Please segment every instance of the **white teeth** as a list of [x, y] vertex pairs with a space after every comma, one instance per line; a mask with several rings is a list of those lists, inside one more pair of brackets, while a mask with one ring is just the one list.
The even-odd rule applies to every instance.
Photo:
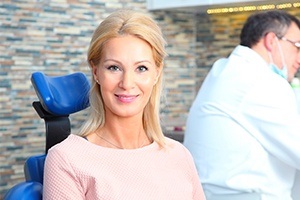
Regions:
[[135, 97], [133, 96], [119, 96], [120, 98], [125, 99], [131, 99]]
[[125, 100], [130, 100], [136, 98], [136, 96], [132, 95], [130, 96], [118, 95], [117, 94], [118, 98]]

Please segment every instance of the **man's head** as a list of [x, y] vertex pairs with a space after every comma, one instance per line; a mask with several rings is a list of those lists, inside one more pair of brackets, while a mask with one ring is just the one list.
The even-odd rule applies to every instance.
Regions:
[[295, 17], [283, 11], [277, 10], [271, 10], [273, 11], [255, 13], [248, 18], [242, 29], [240, 37], [240, 44], [251, 48], [254, 45], [259, 42], [260, 39], [270, 32], [272, 32], [280, 38], [285, 35], [285, 34], [293, 21], [298, 27], [300, 30], [300, 21]]
[[242, 45], [251, 48], [261, 55], [266, 61], [266, 62], [274, 64], [280, 69], [286, 68], [288, 73], [286, 78], [290, 81], [294, 76], [298, 69], [300, 65], [300, 51], [298, 46], [300, 41], [300, 21], [296, 17], [289, 14], [283, 11], [275, 10], [264, 12], [256, 13], [250, 16], [247, 20], [242, 29], [240, 37], [241, 42], [239, 43]]

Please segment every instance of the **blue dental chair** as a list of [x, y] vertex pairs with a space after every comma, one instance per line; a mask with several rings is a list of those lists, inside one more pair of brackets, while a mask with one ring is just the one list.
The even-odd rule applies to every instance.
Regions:
[[40, 118], [45, 119], [46, 137], [45, 154], [29, 157], [26, 161], [24, 167], [25, 181], [17, 184], [8, 191], [4, 197], [4, 200], [42, 200], [44, 163], [48, 151], [51, 147], [67, 138], [71, 131], [71, 127], [69, 117], [69, 115], [82, 110], [89, 106], [88, 95], [90, 87], [90, 84], [86, 76], [82, 73], [78, 72], [62, 76], [48, 76], [40, 72], [36, 72], [31, 75], [31, 80], [39, 100], [32, 103], [33, 106]]

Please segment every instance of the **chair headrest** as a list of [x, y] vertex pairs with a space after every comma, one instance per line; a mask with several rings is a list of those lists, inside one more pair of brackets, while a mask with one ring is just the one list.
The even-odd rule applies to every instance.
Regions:
[[34, 72], [31, 77], [31, 81], [33, 85], [39, 100], [46, 111], [52, 114], [61, 116], [64, 115], [68, 115], [77, 112], [86, 108], [89, 106], [89, 96], [90, 84], [85, 74], [81, 72], [76, 72], [68, 75], [58, 76], [48, 76], [41, 72]]

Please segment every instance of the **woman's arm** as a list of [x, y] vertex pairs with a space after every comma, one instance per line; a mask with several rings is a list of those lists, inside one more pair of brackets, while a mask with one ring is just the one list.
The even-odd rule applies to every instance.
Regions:
[[85, 199], [84, 193], [75, 173], [66, 156], [59, 152], [56, 148], [50, 149], [46, 158], [44, 170], [43, 196], [44, 200], [59, 200], [66, 199], [64, 200], [77, 199], [75, 200]]

